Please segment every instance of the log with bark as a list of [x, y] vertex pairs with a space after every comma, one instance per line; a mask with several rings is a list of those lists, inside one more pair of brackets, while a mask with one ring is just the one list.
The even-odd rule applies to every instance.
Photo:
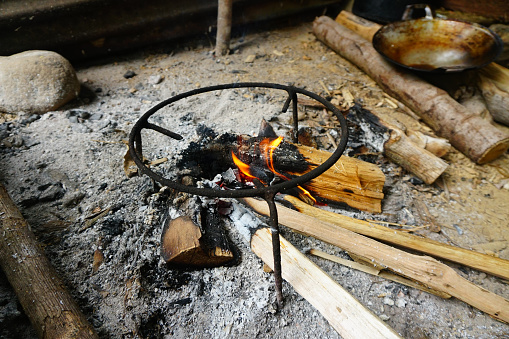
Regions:
[[8, 194], [4, 186], [0, 184], [0, 263], [24, 310], [40, 338], [98, 338], [96, 333], [66, 289], [64, 283], [58, 276], [22, 215]]
[[[180, 216], [168, 217], [164, 224], [161, 236], [161, 256], [166, 263], [173, 267], [188, 268], [201, 268], [221, 266], [232, 262], [237, 259], [234, 248], [221, 223], [217, 205], [213, 204], [204, 207], [199, 197], [181, 192], [173, 191], [170, 197], [173, 207], [177, 209]], [[194, 184], [190, 177], [183, 177], [183, 184], [190, 185]]]
[[[380, 148], [377, 142], [372, 144], [379, 152], [384, 152], [388, 159], [396, 163], [428, 184], [432, 184], [447, 168], [448, 164], [440, 158], [446, 155], [450, 150], [451, 146], [447, 140], [443, 138], [432, 137], [416, 131], [410, 130], [404, 131], [391, 122], [388, 118], [379, 112], [366, 110], [357, 103], [350, 108], [350, 112], [356, 115], [363, 122], [360, 126], [364, 131], [382, 137], [383, 143]], [[299, 99], [299, 103], [309, 107], [324, 108], [323, 104], [311, 99]], [[354, 16], [354, 18], [347, 17], [350, 19], [364, 19]], [[410, 110], [404, 106], [403, 109]], [[340, 13], [349, 13], [344, 11]]]
[[355, 114], [359, 120], [364, 122], [363, 126], [375, 134], [384, 136], [383, 150], [388, 159], [396, 163], [428, 184], [432, 184], [447, 169], [448, 165], [446, 162], [429, 151], [413, 142], [402, 130], [384, 120], [380, 114], [364, 109], [358, 105], [351, 107], [351, 112]]
[[377, 82], [380, 87], [390, 95], [401, 101], [421, 117], [438, 135], [448, 139], [453, 146], [477, 163], [482, 164], [494, 160], [506, 152], [509, 147], [509, 134], [502, 131], [468, 110], [448, 95], [445, 91], [430, 84], [411, 73], [396, 67], [388, 62], [375, 50], [370, 42], [359, 35], [328, 17], [323, 16], [314, 20], [313, 31], [317, 38], [345, 58], [352, 62]]
[[509, 126], [509, 70], [506, 68], [495, 63], [493, 63], [480, 70], [480, 82], [479, 86], [488, 108], [494, 120], [503, 124]]
[[[478, 87], [481, 91], [490, 113], [494, 120], [505, 125], [509, 125], [509, 70], [501, 65], [492, 63], [478, 70], [479, 79], [475, 79]], [[359, 17], [347, 11], [343, 11], [336, 17], [335, 21], [358, 34], [368, 41], [371, 41], [373, 36], [377, 30], [381, 28], [381, 25]], [[449, 74], [447, 79], [441, 78], [440, 81], [442, 85], [451, 83], [450, 79], [453, 75]], [[473, 78], [478, 74], [474, 73]], [[472, 77], [470, 74], [465, 77]], [[462, 105], [467, 106], [463, 101]]]
[[[498, 320], [509, 322], [509, 300], [476, 285], [463, 278], [451, 268], [428, 256], [420, 256], [408, 253], [376, 241], [333, 224], [325, 222], [282, 206], [278, 205], [277, 210], [280, 223], [302, 234], [314, 237], [328, 243], [339, 247], [357, 256], [366, 261], [390, 270], [395, 273], [419, 282], [436, 290], [444, 292], [465, 302]], [[251, 198], [246, 198], [241, 200], [256, 212], [265, 215], [269, 214], [267, 203]]]

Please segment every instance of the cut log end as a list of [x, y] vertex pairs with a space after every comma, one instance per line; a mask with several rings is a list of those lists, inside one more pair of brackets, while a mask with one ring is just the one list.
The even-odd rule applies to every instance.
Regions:
[[228, 248], [224, 248], [219, 246], [210, 247], [203, 245], [203, 236], [201, 230], [192, 220], [189, 216], [181, 216], [166, 223], [163, 229], [161, 240], [161, 255], [164, 261], [171, 265], [181, 267], [214, 267], [223, 265], [233, 260], [234, 256], [233, 252]]
[[488, 163], [498, 158], [508, 151], [509, 147], [509, 138], [505, 139], [504, 139], [493, 145], [483, 154], [479, 157], [476, 162], [479, 164], [483, 164]]

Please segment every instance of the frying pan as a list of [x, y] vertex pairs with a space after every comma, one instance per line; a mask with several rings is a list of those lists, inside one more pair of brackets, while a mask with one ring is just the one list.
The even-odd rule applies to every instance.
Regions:
[[424, 18], [407, 20], [415, 6], [409, 6], [403, 16], [403, 21], [394, 22], [381, 27], [375, 34], [373, 38], [373, 46], [380, 54], [390, 61], [404, 67], [415, 70], [431, 72], [454, 72], [483, 67], [496, 59], [502, 50], [503, 44], [500, 37], [486, 27], [473, 23], [450, 19], [441, 19], [433, 18], [431, 10], [428, 6], [423, 7], [426, 14]]

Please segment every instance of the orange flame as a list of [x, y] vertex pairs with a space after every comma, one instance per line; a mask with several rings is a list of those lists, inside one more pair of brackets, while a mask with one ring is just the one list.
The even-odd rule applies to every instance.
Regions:
[[233, 161], [235, 164], [244, 175], [250, 178], [256, 178], [255, 176], [251, 175], [249, 168], [249, 165], [248, 165], [244, 163], [235, 155], [233, 151], [231, 152]]
[[[283, 140], [283, 136], [281, 136], [272, 141], [268, 137], [260, 141], [259, 147], [265, 160], [268, 169], [275, 174], [285, 180], [291, 180], [291, 179], [280, 173], [275, 170], [273, 162], [273, 154], [275, 149], [280, 145]], [[241, 173], [247, 177], [252, 179], [257, 178], [251, 174], [249, 165], [242, 162], [232, 151], [232, 159], [235, 164], [239, 169]], [[316, 203], [316, 199], [311, 195], [309, 191], [300, 186], [296, 186], [301, 190], [301, 193], [314, 203]]]

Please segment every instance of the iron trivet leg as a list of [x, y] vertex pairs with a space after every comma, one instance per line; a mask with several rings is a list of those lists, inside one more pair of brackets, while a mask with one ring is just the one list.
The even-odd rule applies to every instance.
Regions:
[[274, 199], [275, 193], [269, 192], [266, 196], [266, 200], [268, 204], [270, 213], [270, 226], [272, 238], [273, 258], [274, 261], [273, 266], [275, 282], [276, 293], [278, 308], [282, 309], [283, 305], [282, 282], [281, 259], [280, 239], [279, 232], [278, 216], [277, 211], [276, 205]]

